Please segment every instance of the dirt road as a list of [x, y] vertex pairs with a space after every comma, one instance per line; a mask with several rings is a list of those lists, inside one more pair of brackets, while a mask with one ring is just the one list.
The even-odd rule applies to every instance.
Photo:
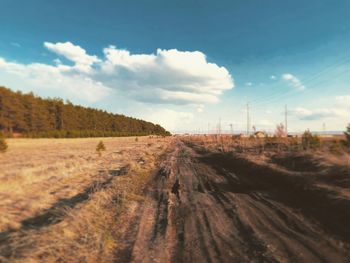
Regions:
[[347, 214], [341, 216], [334, 214], [338, 211], [327, 210], [327, 206], [312, 205], [309, 197], [281, 180], [274, 181], [266, 174], [259, 174], [239, 162], [219, 154], [208, 153], [178, 140], [173, 144], [160, 170], [147, 190], [145, 200], [131, 211], [129, 228], [125, 232], [116, 255], [118, 262], [286, 262], [346, 262], [350, 259], [349, 246], [349, 225], [345, 221]]

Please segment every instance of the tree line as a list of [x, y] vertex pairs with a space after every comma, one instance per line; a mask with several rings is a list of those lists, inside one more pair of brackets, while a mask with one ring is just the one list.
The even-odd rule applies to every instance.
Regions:
[[102, 110], [75, 105], [68, 101], [66, 102], [59, 98], [50, 98], [46, 99], [36, 96], [32, 93], [25, 94], [19, 91], [15, 92], [5, 87], [0, 87], [0, 129], [5, 135], [9, 137], [13, 135], [24, 137], [70, 138], [79, 137], [98, 137], [137, 136], [153, 134], [156, 135], [170, 135], [170, 133], [160, 126], [149, 122], [118, 114], [109, 113]]

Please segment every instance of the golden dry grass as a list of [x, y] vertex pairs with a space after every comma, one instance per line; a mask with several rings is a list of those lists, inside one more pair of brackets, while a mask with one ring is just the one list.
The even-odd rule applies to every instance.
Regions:
[[[113, 258], [119, 228], [117, 222], [126, 200], [133, 200], [141, 198], [139, 194], [141, 190], [154, 170], [156, 161], [165, 149], [171, 139], [167, 138], [157, 138], [141, 137], [137, 139], [131, 137], [125, 138], [59, 139], [16, 139], [8, 140], [9, 148], [7, 153], [0, 155], [0, 197], [2, 201], [0, 208], [1, 217], [0, 222], [0, 243], [1, 247], [0, 252], [4, 260], [12, 262], [22, 261], [33, 262], [111, 262]], [[48, 224], [34, 221], [40, 219], [40, 215], [48, 211], [64, 200], [69, 203], [73, 198], [77, 203], [71, 206], [60, 205], [54, 212], [59, 214], [57, 223]], [[95, 150], [97, 144], [102, 139], [107, 149], [100, 158]], [[90, 191], [87, 200], [78, 201], [74, 199], [87, 189]], [[129, 172], [122, 176], [113, 176], [121, 167], [129, 167]], [[30, 218], [34, 224], [33, 229], [26, 227], [25, 222]]]

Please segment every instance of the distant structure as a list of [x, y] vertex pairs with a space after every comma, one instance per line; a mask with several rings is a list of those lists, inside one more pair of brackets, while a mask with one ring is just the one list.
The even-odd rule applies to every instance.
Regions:
[[288, 112], [287, 103], [285, 106], [285, 134], [288, 138]]
[[235, 134], [234, 133], [233, 128], [233, 124], [228, 125], [230, 126], [231, 135]]
[[263, 131], [258, 131], [254, 133], [254, 137], [259, 138], [263, 138], [268, 137], [267, 133]]
[[249, 136], [250, 132], [250, 120], [249, 107], [249, 103], [246, 104], [247, 110], [247, 130], [246, 135]]

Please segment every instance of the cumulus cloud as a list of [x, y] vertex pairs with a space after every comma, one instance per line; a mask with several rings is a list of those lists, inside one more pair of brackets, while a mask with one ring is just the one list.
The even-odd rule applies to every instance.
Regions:
[[282, 80], [283, 80], [289, 84], [292, 87], [300, 91], [306, 90], [305, 89], [305, 87], [299, 79], [295, 76], [289, 73], [287, 73], [282, 75]]
[[197, 104], [208, 103], [215, 103], [219, 101], [218, 97], [226, 90], [232, 89], [234, 85], [232, 77], [226, 69], [215, 64], [207, 62], [204, 53], [197, 51], [192, 52], [184, 51], [179, 51], [175, 49], [167, 50], [158, 49], [156, 54], [132, 54], [128, 51], [119, 49], [113, 46], [104, 49], [106, 59], [101, 64], [101, 70], [98, 76], [113, 86], [122, 86], [127, 89], [129, 94], [138, 100], [156, 103], [187, 104], [193, 103]]
[[23, 90], [23, 89], [46, 94], [54, 94], [58, 97], [58, 93], [62, 97], [83, 98], [84, 101], [91, 102], [97, 101], [105, 97], [113, 91], [108, 87], [88, 76], [81, 74], [74, 74], [70, 73], [71, 67], [59, 64], [55, 66], [37, 63], [29, 64], [28, 65], [10, 62], [0, 58], [0, 78], [2, 82], [1, 84], [17, 89]]
[[289, 112], [298, 118], [298, 119], [312, 121], [312, 120], [335, 119], [347, 119], [350, 114], [350, 95], [344, 95], [342, 96], [336, 96], [330, 99], [330, 103], [331, 102], [330, 106], [321, 108], [311, 109], [306, 108], [302, 107], [299, 107]]
[[93, 64], [100, 61], [97, 57], [98, 56], [94, 56], [88, 55], [84, 49], [77, 45], [75, 45], [70, 42], [60, 43], [61, 42], [56, 43], [44, 42], [44, 46], [49, 50], [59, 55], [64, 57], [69, 60], [75, 63], [75, 68], [78, 70], [86, 72], [90, 71]]
[[343, 96], [336, 96], [336, 101], [338, 105], [345, 107], [350, 108], [350, 95], [345, 95]]
[[297, 107], [292, 113], [302, 120], [321, 120], [326, 118], [330, 118], [345, 117], [349, 114], [349, 112], [343, 109], [331, 109], [327, 108], [313, 109], [312, 110], [301, 107]]
[[234, 88], [234, 81], [227, 69], [207, 61], [205, 54], [198, 51], [180, 51], [176, 49], [165, 50], [159, 49], [153, 54], [132, 54], [128, 51], [111, 46], [105, 48], [103, 58], [88, 54], [85, 49], [70, 42], [58, 43], [45, 42], [44, 46], [50, 51], [72, 62], [74, 65], [66, 65], [60, 58], [56, 58], [52, 65], [40, 63], [24, 64], [6, 61], [5, 59], [0, 59], [0, 68], [2, 72], [2, 80], [8, 80], [9, 84], [17, 83], [17, 89], [21, 89], [20, 83], [33, 87], [33, 91], [55, 89], [74, 96], [85, 97], [89, 100], [97, 101], [115, 92], [119, 94], [137, 101], [161, 104], [191, 104], [195, 106], [218, 102], [221, 94], [225, 91]]
[[186, 128], [194, 119], [194, 114], [190, 112], [178, 111], [177, 111], [170, 109], [150, 109], [145, 111], [140, 117], [149, 121], [159, 124], [167, 129], [171, 131], [175, 131], [178, 129], [186, 129]]

